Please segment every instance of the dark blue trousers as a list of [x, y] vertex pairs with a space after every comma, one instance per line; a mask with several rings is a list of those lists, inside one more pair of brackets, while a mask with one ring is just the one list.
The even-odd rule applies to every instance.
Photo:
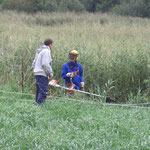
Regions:
[[36, 81], [36, 85], [37, 89], [36, 94], [36, 102], [39, 104], [43, 103], [46, 99], [48, 91], [48, 81], [49, 81], [47, 77], [39, 75], [36, 75], [35, 77]]

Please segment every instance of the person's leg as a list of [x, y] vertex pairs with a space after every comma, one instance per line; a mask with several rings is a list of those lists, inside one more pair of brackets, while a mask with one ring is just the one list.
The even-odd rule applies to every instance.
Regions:
[[36, 85], [36, 100], [35, 100], [37, 103], [39, 92], [39, 87], [37, 82]]
[[75, 88], [72, 83], [67, 83], [67, 88], [72, 89], [70, 90], [66, 90], [66, 94], [74, 94], [75, 92], [74, 88], [75, 90]]
[[37, 92], [38, 90], [37, 95], [36, 102], [39, 104], [43, 103], [46, 99], [47, 94], [48, 90], [48, 78], [43, 76], [36, 76], [36, 79], [37, 83], [36, 81], [37, 88]]
[[42, 103], [46, 100], [48, 92], [48, 78], [43, 76], [42, 81], [43, 85], [42, 83], [40, 91], [41, 95], [41, 103]]
[[36, 82], [36, 99], [35, 100], [38, 104], [38, 100], [39, 90], [39, 83], [38, 79], [39, 81], [39, 76], [35, 76]]

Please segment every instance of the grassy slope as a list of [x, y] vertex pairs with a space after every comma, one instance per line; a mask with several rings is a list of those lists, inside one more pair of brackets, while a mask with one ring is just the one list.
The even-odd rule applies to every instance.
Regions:
[[28, 102], [29, 101], [15, 100], [14, 96], [5, 97], [5, 96], [0, 98], [0, 149], [9, 149], [13, 150], [20, 149], [24, 150], [29, 149], [45, 149], [102, 149], [144, 149], [150, 149], [150, 117], [150, 110], [138, 109], [129, 109], [113, 107], [103, 107], [96, 105], [79, 103], [79, 102], [62, 101], [63, 99], [47, 101], [44, 105], [40, 106], [35, 105], [32, 101]]

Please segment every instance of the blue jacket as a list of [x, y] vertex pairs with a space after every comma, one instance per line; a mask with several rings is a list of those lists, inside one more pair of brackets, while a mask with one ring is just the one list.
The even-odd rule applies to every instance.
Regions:
[[[69, 62], [64, 64], [62, 70], [62, 78], [63, 78], [65, 82], [65, 86], [68, 84], [66, 83], [71, 83], [70, 78], [69, 76], [68, 78], [66, 74], [69, 73], [73, 72], [74, 71], [78, 71], [79, 73], [75, 76], [72, 78], [72, 81], [75, 86], [76, 89], [80, 89], [80, 83], [83, 82], [83, 70], [81, 64], [77, 62], [74, 63], [70, 61]], [[72, 67], [72, 70], [69, 65], [69, 63]]]

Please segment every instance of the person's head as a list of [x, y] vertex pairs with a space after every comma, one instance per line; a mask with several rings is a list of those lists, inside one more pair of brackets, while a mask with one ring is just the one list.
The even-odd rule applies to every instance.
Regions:
[[44, 45], [49, 46], [49, 48], [52, 48], [53, 40], [51, 39], [47, 39], [44, 41]]
[[78, 52], [75, 50], [71, 50], [73, 51], [69, 52], [68, 59], [69, 57], [70, 61], [75, 62], [78, 60]]

